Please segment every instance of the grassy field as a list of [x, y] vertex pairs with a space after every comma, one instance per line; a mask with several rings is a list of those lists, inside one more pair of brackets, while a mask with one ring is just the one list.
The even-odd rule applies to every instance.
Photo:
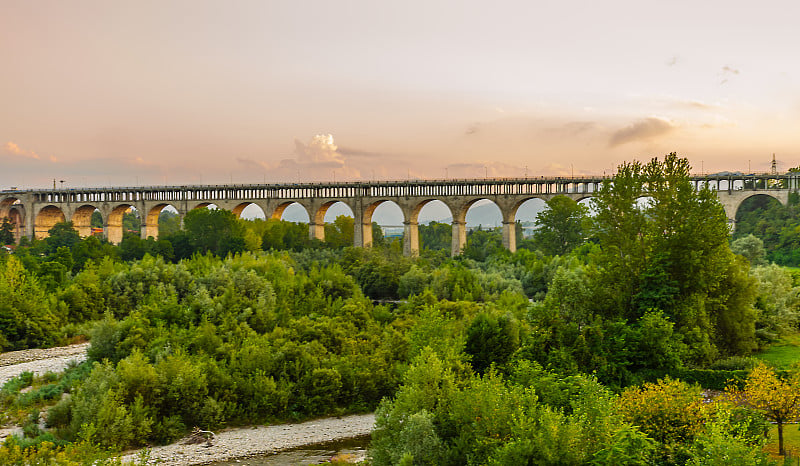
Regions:
[[787, 456], [784, 463], [780, 461], [784, 460], [778, 454], [778, 436], [776, 425], [770, 429], [768, 442], [764, 449], [770, 456], [774, 460], [778, 461], [778, 465], [788, 466], [791, 465], [800, 465], [800, 430], [797, 424], [789, 424], [784, 426], [784, 440], [787, 452]]
[[785, 337], [779, 342], [772, 345], [766, 350], [755, 355], [755, 357], [764, 361], [776, 368], [785, 369], [800, 361], [800, 334], [793, 334]]

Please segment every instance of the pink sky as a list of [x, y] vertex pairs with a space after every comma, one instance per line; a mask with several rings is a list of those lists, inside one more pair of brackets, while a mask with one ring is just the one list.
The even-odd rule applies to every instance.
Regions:
[[643, 159], [673, 151], [689, 158], [697, 171], [767, 171], [774, 152], [781, 170], [800, 165], [800, 2], [767, 1], [741, 6], [731, 1], [611, 1], [531, 2], [219, 1], [9, 1], [0, 3], [0, 187], [48, 187], [54, 178], [74, 186], [342, 180], [586, 174], [604, 174], [624, 160]]

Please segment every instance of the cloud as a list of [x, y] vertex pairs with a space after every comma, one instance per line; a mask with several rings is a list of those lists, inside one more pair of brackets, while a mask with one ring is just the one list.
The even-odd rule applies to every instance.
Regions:
[[359, 149], [347, 147], [339, 147], [338, 152], [344, 156], [361, 157], [372, 158], [383, 157], [387, 154]]
[[546, 131], [554, 135], [561, 136], [568, 136], [573, 137], [592, 132], [599, 129], [599, 125], [595, 122], [591, 121], [571, 121], [573, 122], [568, 122], [556, 127], [546, 129]]
[[[19, 145], [13, 142], [9, 141], [3, 148], [6, 152], [15, 155], [33, 159], [40, 159], [40, 156], [36, 153], [32, 151], [25, 150], [19, 147]], [[52, 156], [51, 159], [52, 162]]]
[[295, 154], [299, 163], [304, 164], [314, 164], [318, 166], [328, 166], [333, 167], [340, 166], [344, 166], [344, 158], [338, 149], [331, 134], [325, 134], [321, 135], [315, 135], [307, 145], [302, 143], [299, 139], [295, 139]]
[[620, 145], [632, 142], [650, 140], [668, 134], [674, 130], [676, 126], [668, 120], [656, 117], [649, 117], [631, 124], [614, 132], [611, 136], [609, 142], [609, 147], [616, 147]]
[[246, 169], [251, 170], [256, 170], [261, 171], [269, 169], [269, 165], [263, 162], [257, 161], [251, 159], [238, 157], [236, 161]]
[[335, 179], [340, 181], [358, 179], [362, 178], [361, 168], [348, 163], [348, 157], [357, 157], [364, 158], [379, 157], [383, 154], [352, 148], [338, 148], [331, 134], [320, 134], [315, 136], [306, 144], [298, 139], [294, 141], [295, 147], [293, 153], [294, 158], [284, 158], [271, 163], [241, 157], [236, 159], [237, 163], [248, 172], [264, 173], [265, 178], [276, 180], [314, 181]]

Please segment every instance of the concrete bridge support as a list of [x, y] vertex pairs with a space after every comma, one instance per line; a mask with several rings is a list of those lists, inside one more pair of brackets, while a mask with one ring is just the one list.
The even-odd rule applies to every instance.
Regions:
[[410, 257], [418, 256], [420, 251], [419, 240], [419, 227], [417, 222], [404, 221], [403, 254]]

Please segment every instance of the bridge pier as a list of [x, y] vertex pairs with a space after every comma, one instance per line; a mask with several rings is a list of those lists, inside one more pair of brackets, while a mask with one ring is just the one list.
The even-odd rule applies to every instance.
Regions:
[[317, 239], [323, 242], [324, 238], [324, 223], [320, 224], [311, 222], [309, 224], [309, 235], [310, 239]]
[[[371, 224], [365, 224], [361, 219], [361, 215], [356, 215], [354, 218], [354, 226], [353, 243], [354, 247], [371, 247], [372, 243], [371, 239]], [[367, 233], [369, 233], [369, 239], [367, 239]]]
[[508, 249], [512, 253], [516, 252], [516, 222], [503, 221], [503, 236], [502, 240], [504, 248]]
[[404, 221], [403, 254], [410, 257], [419, 256], [419, 228], [417, 222]]
[[467, 242], [466, 238], [467, 234], [466, 227], [466, 223], [463, 221], [455, 221], [455, 219], [452, 223], [452, 234], [451, 253], [451, 257], [455, 257], [461, 254]]

